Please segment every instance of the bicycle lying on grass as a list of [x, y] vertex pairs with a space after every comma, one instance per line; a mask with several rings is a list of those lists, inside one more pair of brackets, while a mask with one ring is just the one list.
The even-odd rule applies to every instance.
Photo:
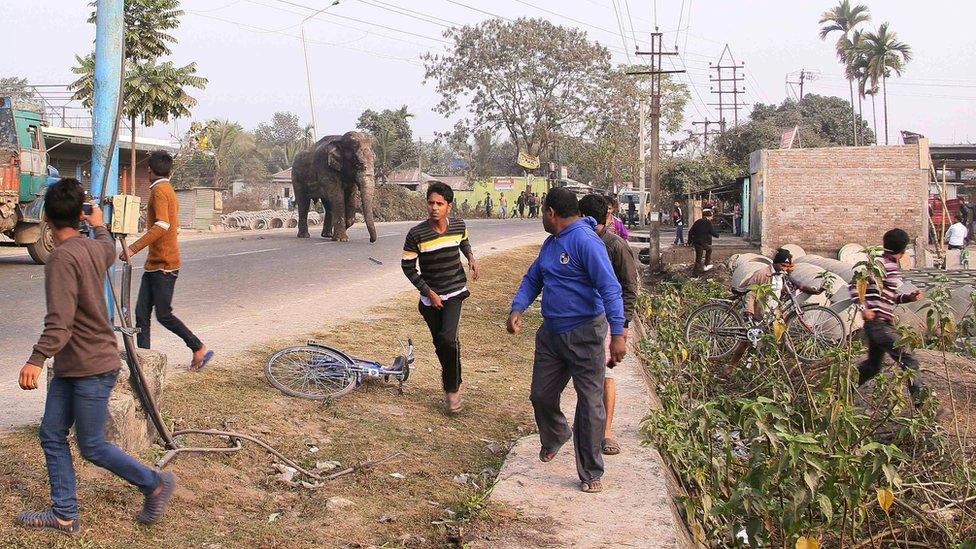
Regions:
[[392, 364], [387, 366], [375, 361], [350, 356], [340, 350], [317, 341], [309, 341], [304, 345], [288, 347], [273, 354], [266, 364], [265, 375], [270, 383], [287, 395], [316, 400], [334, 399], [344, 395], [363, 383], [366, 378], [383, 378], [388, 382], [391, 378], [399, 381], [398, 390], [402, 393], [404, 383], [409, 377], [414, 359], [414, 348], [412, 340], [408, 339], [403, 353], [394, 358]]
[[[685, 339], [690, 343], [700, 339], [707, 342], [708, 359], [717, 361], [730, 357], [738, 341], [748, 341], [751, 347], [757, 347], [762, 335], [773, 329], [773, 322], [750, 322], [744, 315], [744, 299], [748, 292], [732, 288], [732, 299], [711, 299], [691, 312], [685, 326]], [[842, 344], [847, 336], [847, 330], [840, 316], [830, 308], [817, 304], [800, 304], [796, 297], [796, 287], [789, 278], [784, 277], [786, 298], [779, 301], [777, 306], [785, 327], [782, 337], [783, 345], [803, 363], [812, 364], [822, 361], [828, 349]]]

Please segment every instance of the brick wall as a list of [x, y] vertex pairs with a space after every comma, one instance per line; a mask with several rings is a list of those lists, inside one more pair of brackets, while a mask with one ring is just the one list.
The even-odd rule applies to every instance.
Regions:
[[844, 245], [852, 242], [867, 245], [880, 244], [884, 232], [895, 227], [905, 229], [913, 239], [926, 236], [928, 179], [927, 148], [924, 143], [920, 145], [861, 147], [840, 147], [761, 151], [759, 177], [763, 183], [763, 196], [761, 241], [763, 252], [768, 253], [785, 244], [798, 244], [809, 252], [833, 255]]

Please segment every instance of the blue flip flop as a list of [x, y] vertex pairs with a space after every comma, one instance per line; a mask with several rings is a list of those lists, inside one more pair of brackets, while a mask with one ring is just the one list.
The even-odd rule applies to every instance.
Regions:
[[209, 362], [214, 356], [214, 351], [211, 350], [206, 353], [203, 358], [199, 363], [195, 361], [190, 363], [189, 370], [191, 371], [198, 372], [204, 369]]

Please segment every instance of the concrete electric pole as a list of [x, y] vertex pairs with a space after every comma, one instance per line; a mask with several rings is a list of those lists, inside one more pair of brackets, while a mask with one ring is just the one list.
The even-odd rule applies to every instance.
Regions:
[[[739, 83], [745, 81], [744, 77], [738, 75], [738, 71], [744, 69], [744, 63], [736, 63], [727, 44], [717, 64], [709, 63], [711, 69], [716, 70], [717, 76], [710, 77], [710, 81], [717, 83], [717, 88], [711, 88], [711, 93], [718, 95], [718, 103], [708, 104], [718, 107], [720, 122], [720, 131], [724, 134], [726, 127], [725, 111], [732, 110], [733, 114], [734, 127], [738, 126], [738, 115], [739, 109], [748, 104], [739, 102], [738, 96], [745, 93], [745, 89], [739, 89]], [[731, 104], [724, 99], [727, 94], [732, 96]], [[731, 64], [724, 64], [726, 53]], [[731, 77], [722, 71], [731, 71]], [[723, 83], [730, 83], [729, 85]]]
[[[664, 52], [662, 46], [663, 33], [658, 32], [656, 27], [651, 36], [651, 47], [649, 52], [636, 51], [637, 55], [649, 55], [651, 59], [650, 71], [628, 71], [628, 75], [650, 75], [651, 159], [650, 194], [647, 201], [651, 209], [648, 227], [649, 235], [649, 268], [656, 271], [661, 267], [660, 254], [660, 217], [656, 209], [660, 201], [660, 129], [661, 107], [661, 74], [683, 73], [683, 70], [662, 70], [662, 56], [678, 55], [677, 51]], [[644, 166], [646, 151], [643, 138], [641, 139], [639, 155], [639, 167]], [[646, 131], [644, 121], [642, 100], [641, 123], [641, 136]], [[641, 192], [639, 210], [643, 219], [644, 196]], [[645, 184], [643, 171], [639, 174], [641, 190]]]

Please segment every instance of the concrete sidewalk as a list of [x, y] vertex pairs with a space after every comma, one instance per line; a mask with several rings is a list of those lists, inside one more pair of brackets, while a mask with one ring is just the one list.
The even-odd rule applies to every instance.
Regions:
[[[524, 547], [604, 548], [615, 547], [668, 548], [679, 546], [662, 460], [654, 448], [640, 445], [639, 423], [651, 407], [646, 384], [637, 358], [631, 353], [614, 371], [618, 393], [613, 433], [623, 449], [619, 455], [605, 457], [604, 491], [598, 494], [585, 494], [580, 491], [571, 443], [567, 443], [551, 463], [542, 463], [538, 458], [540, 445], [538, 434], [521, 438], [511, 450], [499, 474], [498, 482], [491, 496], [492, 501], [516, 507], [527, 524], [520, 525], [518, 537], [476, 542], [473, 547], [509, 548]], [[571, 422], [576, 399], [571, 383], [563, 394], [562, 408]]]

